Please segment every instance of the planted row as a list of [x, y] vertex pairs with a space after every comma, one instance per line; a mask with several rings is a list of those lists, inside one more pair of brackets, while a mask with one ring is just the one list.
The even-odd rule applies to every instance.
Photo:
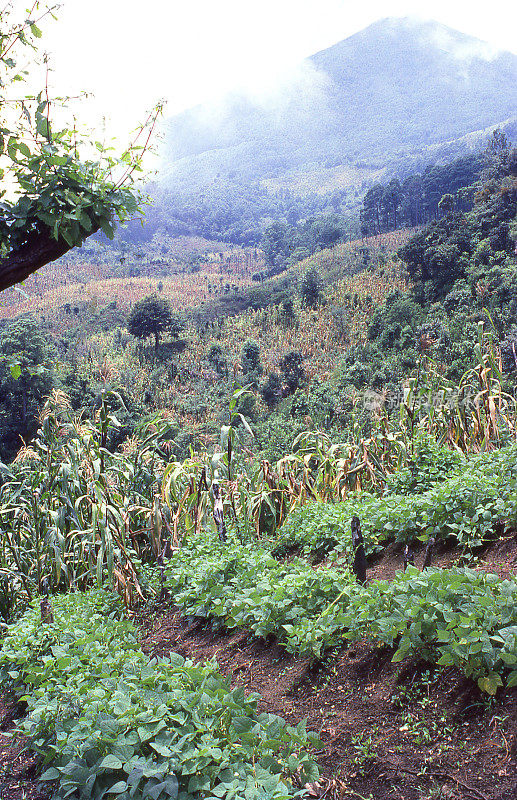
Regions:
[[513, 580], [502, 580], [496, 575], [463, 568], [418, 570], [410, 566], [405, 573], [399, 573], [393, 582], [374, 581], [366, 587], [345, 586], [339, 600], [317, 618], [300, 620], [297, 625], [284, 625], [288, 640], [288, 650], [299, 653], [309, 653], [320, 656], [324, 650], [349, 641], [366, 637], [375, 642], [390, 646], [398, 645], [392, 661], [400, 661], [407, 656], [416, 655], [430, 662], [446, 666], [457, 666], [466, 676], [476, 680], [483, 691], [493, 694], [503, 683], [502, 677], [508, 670], [507, 687], [517, 685], [517, 583]]
[[282, 566], [262, 550], [243, 550], [230, 545], [223, 551], [206, 543], [174, 557], [168, 569], [168, 582], [174, 601], [185, 614], [203, 617], [228, 628], [246, 626], [262, 637], [273, 634], [293, 653], [321, 657], [324, 652], [351, 640], [367, 637], [374, 642], [397, 647], [395, 662], [413, 654], [440, 665], [454, 665], [467, 676], [477, 681], [483, 691], [494, 693], [503, 682], [503, 676], [509, 669], [508, 686], [517, 685], [517, 582], [469, 569], [427, 569], [421, 572], [411, 567], [397, 575], [393, 582], [373, 581], [367, 586], [358, 585], [350, 573], [331, 568], [315, 569], [298, 559]]
[[355, 586], [355, 578], [347, 572], [335, 569], [316, 570], [299, 558], [282, 565], [266, 550], [257, 546], [253, 548], [230, 544], [223, 551], [209, 540], [192, 546], [186, 553], [185, 547], [171, 558], [167, 571], [167, 582], [174, 604], [180, 606], [184, 614], [207, 618], [227, 628], [247, 626], [258, 636], [281, 635], [284, 625], [319, 615], [342, 591], [344, 585]]
[[284, 525], [274, 551], [278, 555], [292, 547], [301, 547], [306, 552], [321, 553], [349, 551], [351, 544], [350, 523], [354, 514], [360, 517], [367, 548], [371, 552], [377, 549], [381, 541], [391, 538], [405, 543], [418, 537], [424, 540], [432, 536], [438, 539], [454, 538], [460, 546], [479, 547], [500, 521], [512, 526], [517, 523], [517, 446], [513, 445], [494, 452], [473, 457], [447, 479], [421, 494], [411, 495], [387, 495], [379, 497], [365, 492], [351, 495], [343, 502], [336, 504], [312, 503], [292, 513]]
[[121, 800], [212, 798], [287, 798], [294, 794], [291, 777], [298, 769], [303, 781], [317, 778], [317, 768], [304, 749], [315, 738], [306, 733], [303, 722], [293, 729], [277, 716], [257, 712], [257, 698], [245, 698], [242, 689], [231, 690], [212, 664], [201, 666], [177, 657], [149, 661], [137, 643], [132, 623], [120, 618], [119, 604], [109, 595], [100, 591], [54, 598], [54, 624], [41, 626], [36, 608], [25, 615], [4, 638], [0, 659], [2, 683], [24, 691], [29, 713], [21, 726], [46, 768], [41, 780], [58, 782], [54, 797], [63, 799], [72, 793], [82, 800], [116, 796]]

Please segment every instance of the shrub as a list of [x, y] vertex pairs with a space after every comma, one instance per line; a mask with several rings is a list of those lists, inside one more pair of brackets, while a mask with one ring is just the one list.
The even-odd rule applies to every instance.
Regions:
[[[491, 453], [477, 455], [454, 468], [454, 456], [450, 461], [443, 453], [441, 466], [431, 459], [420, 475], [415, 474], [423, 489], [427, 481], [432, 486], [419, 494], [389, 494], [380, 498], [363, 491], [360, 495], [349, 495], [346, 500], [332, 506], [316, 503], [308, 504], [291, 515], [284, 524], [278, 544], [285, 540], [304, 548], [306, 552], [314, 552], [326, 547], [329, 552], [331, 540], [336, 539], [336, 552], [349, 546], [351, 517], [355, 515], [360, 517], [366, 541], [374, 547], [382, 540], [392, 538], [401, 542], [407, 542], [417, 538], [426, 539], [431, 536], [440, 539], [453, 539], [460, 544], [470, 548], [481, 546], [500, 521], [509, 526], [517, 523], [517, 446], [513, 445]], [[410, 472], [403, 472], [401, 478], [393, 477], [393, 482], [405, 491], [412, 490], [415, 478]], [[435, 482], [440, 476], [440, 469], [445, 470], [453, 470], [447, 479]]]
[[270, 373], [267, 380], [261, 389], [261, 395], [264, 401], [270, 409], [274, 408], [280, 400], [282, 396], [282, 384], [279, 374], [274, 372]]
[[286, 388], [286, 393], [291, 394], [299, 387], [305, 378], [305, 374], [302, 366], [303, 358], [302, 354], [296, 351], [291, 351], [282, 358], [279, 365]]
[[301, 289], [301, 296], [303, 305], [310, 307], [314, 307], [320, 303], [322, 286], [321, 280], [317, 271], [314, 267], [311, 267], [305, 275]]
[[260, 356], [260, 352], [259, 345], [253, 340], [247, 340], [244, 344], [241, 353], [241, 366], [245, 383], [250, 384], [255, 387], [258, 385], [258, 381], [263, 372]]

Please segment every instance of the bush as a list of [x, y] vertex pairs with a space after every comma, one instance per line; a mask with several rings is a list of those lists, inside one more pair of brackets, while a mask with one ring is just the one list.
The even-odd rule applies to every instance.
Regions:
[[256, 439], [260, 449], [260, 456], [273, 463], [285, 456], [286, 452], [290, 452], [294, 440], [305, 428], [303, 422], [293, 419], [287, 419], [282, 416], [276, 414], [270, 416], [260, 425], [255, 428]]
[[224, 356], [221, 346], [217, 344], [212, 344], [208, 354], [208, 361], [215, 369], [218, 375], [223, 376], [228, 374], [228, 367], [227, 360]]
[[296, 351], [291, 351], [282, 358], [279, 365], [286, 388], [286, 394], [292, 394], [301, 384], [305, 378], [305, 374], [302, 366], [303, 358], [302, 354]]
[[304, 278], [301, 289], [302, 304], [308, 307], [314, 307], [320, 303], [322, 286], [321, 280], [317, 271], [313, 266], [307, 272]]
[[261, 389], [261, 395], [264, 401], [267, 405], [269, 409], [273, 409], [279, 402], [282, 396], [282, 383], [279, 374], [274, 372], [270, 373], [267, 380]]
[[243, 374], [244, 382], [251, 385], [256, 388], [258, 384], [259, 379], [263, 372], [262, 365], [260, 359], [260, 352], [259, 345], [254, 340], [247, 340], [244, 344], [241, 353], [241, 366]]
[[467, 569], [427, 569], [421, 572], [411, 566], [391, 582], [375, 580], [367, 586], [360, 586], [349, 572], [333, 569], [315, 570], [297, 558], [287, 564], [277, 564], [265, 550], [258, 547], [243, 552], [242, 547], [229, 545], [223, 553], [215, 542], [199, 540], [191, 546], [188, 559], [183, 552], [173, 555], [168, 572], [169, 584], [176, 602], [184, 613], [212, 619], [229, 628], [247, 626], [259, 637], [275, 634], [291, 652], [319, 657], [327, 650], [345, 642], [365, 638], [397, 649], [392, 661], [398, 662], [410, 654], [447, 667], [453, 665], [476, 681], [482, 691], [494, 695], [508, 672], [507, 687], [517, 685], [517, 583], [488, 574]]

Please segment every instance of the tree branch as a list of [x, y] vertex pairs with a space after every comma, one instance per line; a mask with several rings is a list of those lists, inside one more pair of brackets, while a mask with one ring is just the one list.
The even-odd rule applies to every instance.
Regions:
[[[60, 238], [56, 240], [52, 236], [49, 228], [32, 231], [27, 237], [26, 242], [21, 245], [8, 256], [0, 260], [0, 292], [24, 280], [30, 275], [45, 265], [59, 258], [73, 248], [64, 239]], [[94, 226], [90, 234], [99, 229]]]

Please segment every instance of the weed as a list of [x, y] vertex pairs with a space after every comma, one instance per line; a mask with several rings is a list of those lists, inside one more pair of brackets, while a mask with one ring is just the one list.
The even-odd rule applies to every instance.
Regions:
[[351, 763], [357, 768], [360, 773], [364, 773], [365, 765], [374, 760], [377, 756], [373, 740], [373, 736], [371, 734], [367, 736], [362, 732], [353, 736], [351, 741], [353, 750], [355, 751], [355, 754], [351, 760]]

